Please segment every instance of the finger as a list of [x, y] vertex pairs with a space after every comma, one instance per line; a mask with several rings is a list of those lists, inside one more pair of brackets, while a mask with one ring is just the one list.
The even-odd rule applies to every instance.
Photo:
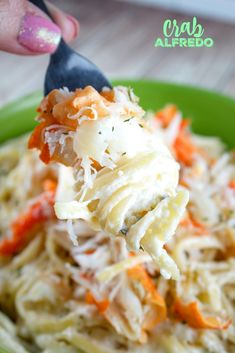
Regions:
[[56, 24], [60, 27], [62, 34], [63, 37], [66, 42], [69, 42], [76, 38], [78, 34], [79, 30], [79, 23], [76, 19], [76, 18], [60, 10], [55, 6], [51, 3], [47, 1], [46, 3], [49, 11], [51, 14]]
[[61, 36], [61, 29], [54, 23], [41, 11], [35, 6], [24, 0], [2, 0], [0, 3], [0, 49], [8, 52], [25, 55], [31, 55], [47, 53], [51, 53], [55, 51], [60, 40]]

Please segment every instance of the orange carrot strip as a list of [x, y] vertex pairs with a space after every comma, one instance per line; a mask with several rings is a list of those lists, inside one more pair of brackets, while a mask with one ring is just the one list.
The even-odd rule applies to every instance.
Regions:
[[228, 185], [230, 188], [235, 189], [235, 180], [231, 180]]
[[189, 121], [187, 120], [182, 120], [178, 135], [176, 139], [173, 147], [175, 152], [176, 158], [176, 159], [182, 163], [187, 166], [191, 166], [193, 162], [193, 156], [198, 150], [196, 146], [192, 142], [190, 134], [187, 130], [188, 124], [189, 126]]
[[196, 227], [198, 235], [204, 234], [208, 234], [209, 233], [207, 228], [201, 223], [197, 221], [191, 217], [191, 222], [193, 225], [195, 229]]
[[181, 179], [179, 180], [179, 184], [187, 188], [189, 188], [189, 186], [187, 182], [185, 181], [187, 180]]
[[57, 182], [55, 180], [49, 179], [45, 179], [43, 183], [43, 190], [46, 191], [50, 191], [55, 192], [57, 187]]
[[[181, 122], [179, 132], [173, 147], [176, 155], [176, 159], [182, 163], [187, 166], [191, 166], [193, 161], [193, 157], [194, 153], [198, 150], [196, 146], [193, 143], [191, 139], [190, 134], [187, 130], [188, 126], [190, 125], [190, 121], [187, 119], [183, 119]], [[163, 128], [165, 128], [170, 124], [174, 117], [177, 112], [177, 107], [174, 105], [168, 105], [162, 110], [156, 113], [155, 117], [162, 123]]]
[[29, 233], [31, 232], [36, 225], [41, 225], [41, 223], [54, 218], [55, 216], [53, 206], [54, 205], [55, 191], [45, 191], [31, 204], [25, 212], [21, 214], [15, 219], [11, 225], [11, 233], [12, 233], [10, 238], [5, 238], [0, 241], [0, 256], [11, 256], [20, 251], [27, 241]]
[[31, 149], [36, 148], [40, 150], [40, 158], [44, 163], [48, 164], [50, 161], [50, 155], [48, 145], [44, 141], [43, 131], [48, 127], [52, 125], [57, 124], [56, 120], [51, 116], [46, 116], [45, 120], [40, 123], [34, 130], [29, 139], [28, 144], [28, 148]]
[[131, 279], [136, 280], [142, 284], [145, 289], [147, 293], [147, 300], [154, 306], [147, 316], [143, 325], [143, 329], [147, 330], [151, 330], [154, 326], [166, 319], [166, 305], [164, 299], [158, 292], [152, 279], [148, 275], [145, 269], [140, 265], [134, 267], [127, 270], [128, 275]]
[[97, 301], [91, 292], [91, 291], [88, 290], [86, 294], [86, 295], [85, 299], [87, 304], [91, 304], [96, 306], [100, 314], [103, 314], [107, 309], [110, 303], [108, 299], [105, 299], [101, 301]]
[[98, 162], [94, 160], [92, 160], [92, 167], [95, 168], [96, 171], [98, 171], [102, 169], [102, 167], [99, 162]]
[[156, 118], [161, 122], [163, 127], [165, 128], [170, 124], [174, 117], [177, 112], [177, 107], [174, 105], [167, 105], [165, 108], [160, 111], [158, 111], [155, 115]]
[[183, 119], [180, 124], [180, 130], [184, 130], [188, 128], [189, 127], [191, 123], [190, 119]]
[[44, 144], [41, 149], [41, 152], [39, 156], [42, 161], [46, 164], [48, 164], [51, 160], [51, 158], [48, 144]]
[[56, 120], [51, 116], [47, 116], [38, 126], [36, 126], [34, 130], [29, 139], [28, 146], [30, 149], [33, 148], [38, 148], [40, 149], [44, 143], [42, 140], [43, 136], [42, 137], [43, 130], [49, 126], [56, 124], [57, 124]]
[[94, 249], [89, 249], [85, 251], [86, 256], [87, 255], [91, 255], [97, 251]]
[[187, 213], [186, 217], [185, 218], [181, 220], [180, 225], [186, 227], [193, 228], [194, 231], [196, 235], [208, 234], [209, 232], [206, 226], [195, 219], [191, 213]]
[[187, 304], [183, 303], [180, 298], [176, 298], [176, 300], [174, 304], [173, 310], [176, 316], [181, 320], [186, 321], [186, 322], [190, 327], [198, 329], [219, 329], [217, 330], [227, 329], [230, 324], [231, 324], [231, 320], [224, 320], [218, 317], [213, 316], [209, 317], [204, 317], [199, 308], [197, 302], [191, 302]]
[[111, 91], [106, 91], [100, 92], [100, 95], [106, 99], [107, 100], [111, 102], [114, 102], [115, 97], [114, 90], [109, 90]]

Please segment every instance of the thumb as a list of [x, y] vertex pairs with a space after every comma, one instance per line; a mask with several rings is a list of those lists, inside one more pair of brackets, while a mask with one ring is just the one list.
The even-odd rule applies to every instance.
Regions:
[[49, 19], [42, 11], [32, 4], [25, 0], [0, 0], [0, 50], [23, 55], [31, 55], [47, 53], [51, 53], [55, 51], [61, 37], [61, 29]]

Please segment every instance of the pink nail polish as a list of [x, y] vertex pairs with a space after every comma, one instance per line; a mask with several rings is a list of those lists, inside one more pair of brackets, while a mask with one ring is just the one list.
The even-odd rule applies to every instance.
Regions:
[[51, 21], [44, 18], [40, 16], [34, 15], [28, 12], [23, 18], [19, 34], [17, 39], [19, 43], [31, 51], [37, 53], [51, 53], [55, 51], [60, 40], [61, 36], [61, 32], [58, 26], [57, 26]]

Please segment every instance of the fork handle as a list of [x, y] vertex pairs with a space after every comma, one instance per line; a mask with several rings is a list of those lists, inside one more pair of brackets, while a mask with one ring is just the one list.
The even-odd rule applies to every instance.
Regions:
[[32, 3], [45, 13], [52, 19], [53, 22], [53, 19], [44, 1], [42, 0], [28, 0]]

